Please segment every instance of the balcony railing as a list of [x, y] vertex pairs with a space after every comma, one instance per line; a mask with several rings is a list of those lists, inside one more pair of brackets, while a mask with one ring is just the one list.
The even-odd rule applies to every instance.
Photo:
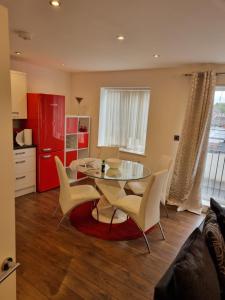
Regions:
[[225, 141], [222, 139], [216, 138], [210, 139], [209, 144], [204, 175], [202, 183], [202, 192], [203, 200], [207, 201], [212, 197], [216, 198], [221, 204], [225, 205]]

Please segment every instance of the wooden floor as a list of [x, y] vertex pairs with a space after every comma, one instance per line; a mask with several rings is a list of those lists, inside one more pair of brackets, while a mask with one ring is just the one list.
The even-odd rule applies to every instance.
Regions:
[[148, 235], [151, 248], [151, 254], [147, 253], [143, 238], [131, 241], [116, 242], [100, 240], [80, 233], [66, 221], [58, 231], [56, 231], [57, 219], [52, 217], [52, 212], [57, 205], [59, 189], [39, 194], [31, 194], [16, 198], [17, 260], [22, 264], [17, 273], [17, 288], [18, 300], [29, 300], [60, 299], [64, 300], [87, 299], [113, 299], [128, 300], [152, 299], [155, 285], [176, 255], [181, 245], [194, 228], [199, 225], [204, 217], [186, 212], [177, 213], [175, 209], [169, 208], [170, 217], [166, 218], [163, 209], [161, 220], [166, 236], [166, 241], [162, 240], [158, 226]]

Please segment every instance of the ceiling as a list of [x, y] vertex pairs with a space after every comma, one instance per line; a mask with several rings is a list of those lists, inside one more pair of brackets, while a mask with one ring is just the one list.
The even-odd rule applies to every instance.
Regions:
[[[225, 0], [101, 0], [61, 0], [61, 8], [52, 8], [47, 0], [0, 0], [0, 3], [9, 8], [11, 50], [12, 56], [16, 50], [22, 52], [20, 59], [43, 65], [56, 67], [72, 71], [91, 71], [140, 69], [175, 66], [180, 64], [197, 63], [225, 63]], [[33, 37], [29, 42], [18, 37], [14, 32], [16, 30], [24, 30], [30, 32]], [[115, 38], [120, 34], [126, 37], [124, 41], [119, 41]], [[159, 59], [153, 57], [154, 53], [161, 54]]]

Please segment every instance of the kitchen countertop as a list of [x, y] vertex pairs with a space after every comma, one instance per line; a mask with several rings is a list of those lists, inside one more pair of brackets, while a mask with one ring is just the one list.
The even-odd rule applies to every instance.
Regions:
[[28, 148], [34, 148], [35, 147], [36, 149], [36, 145], [27, 145], [21, 146], [17, 145], [13, 145], [13, 149], [16, 150]]

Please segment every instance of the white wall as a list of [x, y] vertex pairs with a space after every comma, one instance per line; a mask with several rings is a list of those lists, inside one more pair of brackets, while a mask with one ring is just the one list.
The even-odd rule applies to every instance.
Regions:
[[[184, 77], [185, 73], [210, 69], [214, 69], [217, 71], [225, 71], [225, 65], [201, 64], [190, 65], [174, 68], [126, 71], [102, 72], [89, 72], [73, 73], [65, 72], [60, 70], [47, 68], [32, 64], [16, 60], [11, 60], [11, 69], [27, 72], [28, 78], [28, 92], [38, 92], [58, 94], [62, 94], [66, 96], [66, 114], [77, 114], [78, 108], [75, 97], [79, 96], [84, 98], [81, 104], [80, 113], [91, 116], [91, 156], [96, 156], [99, 152], [97, 146], [100, 87], [127, 86], [135, 87], [148, 86], [151, 90], [151, 96], [149, 120], [146, 147], [146, 156], [139, 156], [125, 153], [121, 153], [121, 157], [125, 157], [132, 160], [140, 161], [150, 166], [155, 169], [160, 156], [164, 154], [175, 156], [178, 144], [173, 139], [174, 134], [180, 134], [191, 85], [191, 77]], [[218, 78], [218, 84], [225, 84], [225, 75]]]
[[71, 93], [71, 73], [59, 70], [40, 66], [13, 59], [11, 61], [11, 69], [27, 73], [28, 85], [28, 92], [37, 93], [46, 93], [60, 95], [64, 95], [66, 99], [66, 113], [70, 113]]
[[[121, 157], [125, 157], [133, 160], [140, 161], [151, 166], [153, 170], [157, 168], [157, 163], [161, 155], [164, 154], [175, 156], [178, 144], [173, 139], [174, 134], [180, 134], [182, 127], [186, 106], [188, 100], [191, 87], [191, 77], [184, 76], [185, 73], [190, 73], [196, 71], [203, 71], [209, 69], [214, 69], [217, 71], [225, 71], [225, 65], [201, 64], [190, 65], [174, 68], [160, 69], [105, 72], [93, 72], [73, 73], [72, 80], [72, 97], [79, 96], [84, 98], [81, 104], [80, 113], [90, 115], [91, 117], [91, 155], [94, 156], [100, 152], [96, 147], [97, 143], [98, 131], [99, 100], [101, 87], [150, 87], [151, 91], [150, 110], [147, 136], [146, 147], [146, 157], [141, 156], [121, 153]], [[71, 113], [77, 113], [77, 105], [75, 101], [71, 101]], [[225, 75], [218, 77], [218, 83], [225, 83]]]
[[[81, 104], [81, 113], [86, 114], [91, 116], [91, 155], [95, 156], [99, 152], [97, 148], [99, 105], [100, 88], [114, 86], [129, 87], [150, 87], [151, 91], [150, 110], [146, 146], [146, 156], [139, 156], [125, 153], [121, 153], [121, 157], [125, 157], [134, 160], [143, 162], [155, 169], [157, 165], [157, 161], [161, 154], [175, 155], [178, 143], [173, 141], [173, 136], [180, 133], [186, 105], [189, 93], [190, 79], [182, 75], [188, 70], [172, 68], [168, 69], [142, 70], [136, 71], [102, 72], [78, 73], [73, 73], [72, 84], [72, 96], [80, 96], [84, 98]], [[71, 105], [71, 112], [77, 113], [77, 106], [74, 101]]]
[[[7, 10], [0, 5], [0, 47], [1, 51], [0, 60], [0, 135], [1, 139], [0, 144], [0, 189], [1, 193], [0, 198], [0, 266], [4, 259], [10, 256], [15, 259], [15, 212], [14, 189], [13, 162], [12, 130], [11, 111], [10, 83], [9, 66], [9, 48], [8, 25], [8, 21]], [[0, 286], [0, 299], [11, 300], [16, 299], [16, 288], [15, 273], [7, 278]]]

